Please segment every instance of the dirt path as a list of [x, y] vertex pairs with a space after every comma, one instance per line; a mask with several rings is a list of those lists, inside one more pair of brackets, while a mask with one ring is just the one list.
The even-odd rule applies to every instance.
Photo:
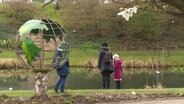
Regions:
[[122, 103], [125, 104], [184, 104], [184, 99], [166, 99], [168, 100], [164, 99], [159, 99], [161, 100], [147, 101], [142, 101], [136, 102]]
[[100, 104], [184, 104], [184, 99], [179, 99], [175, 98], [177, 99], [161, 99], [151, 100], [139, 101], [125, 102], [124, 101], [120, 102], [108, 103], [97, 103]]

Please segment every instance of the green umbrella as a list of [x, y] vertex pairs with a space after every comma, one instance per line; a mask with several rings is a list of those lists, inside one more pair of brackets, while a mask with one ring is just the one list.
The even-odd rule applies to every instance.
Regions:
[[37, 29], [44, 30], [44, 28], [47, 32], [48, 28], [43, 21], [39, 20], [30, 20], [26, 22], [19, 28], [19, 35], [21, 40], [23, 41], [22, 46], [21, 46], [26, 56], [27, 62], [30, 63], [38, 56], [40, 51], [42, 50], [37, 46], [36, 45], [32, 40], [27, 38], [31, 31], [35, 29]]
[[41, 48], [37, 47], [35, 43], [30, 39], [25, 39], [22, 44], [21, 46], [26, 56], [27, 61], [29, 64], [35, 59], [36, 59], [37, 56], [39, 56], [39, 52], [41, 51]]
[[31, 31], [31, 30], [36, 29], [45, 30], [43, 29], [48, 30], [48, 28], [43, 21], [39, 20], [30, 20], [26, 22], [19, 28], [19, 32], [20, 38], [21, 40], [25, 40], [27, 36], [28, 36]]

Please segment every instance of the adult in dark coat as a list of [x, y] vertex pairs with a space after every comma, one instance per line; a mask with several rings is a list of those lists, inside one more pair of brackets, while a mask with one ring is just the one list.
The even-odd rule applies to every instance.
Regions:
[[[109, 49], [108, 45], [109, 44], [105, 42], [103, 43], [102, 43], [100, 52], [99, 53], [98, 64], [98, 68], [100, 69], [102, 76], [102, 87], [106, 89], [109, 89], [110, 87], [111, 72], [112, 74], [113, 72], [113, 63], [112, 54]], [[110, 60], [110, 62], [108, 63], [104, 62], [106, 61], [106, 56], [108, 52]]]
[[54, 88], [55, 91], [58, 92], [59, 92], [59, 89], [61, 93], [64, 93], [65, 83], [68, 73], [69, 75], [69, 71], [70, 65], [69, 67], [69, 62], [68, 58], [63, 57], [63, 50], [59, 48], [58, 47], [55, 59], [52, 65], [53, 68], [55, 68], [57, 73], [59, 77], [59, 79], [56, 84]]

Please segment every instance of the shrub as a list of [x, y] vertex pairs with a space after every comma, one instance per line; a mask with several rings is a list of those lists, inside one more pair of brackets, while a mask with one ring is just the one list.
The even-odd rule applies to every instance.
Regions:
[[3, 11], [6, 11], [4, 12], [6, 17], [9, 18], [9, 22], [12, 24], [17, 24], [19, 23], [20, 25], [20, 22], [24, 22], [35, 17], [39, 12], [38, 8], [33, 4], [30, 4], [22, 2], [15, 2], [11, 3], [8, 3], [4, 6]]
[[16, 47], [16, 41], [13, 39], [9, 39], [7, 40], [3, 40], [5, 41], [0, 40], [0, 48], [5, 49], [15, 49]]
[[93, 49], [97, 50], [99, 47], [99, 45], [95, 43], [91, 42], [87, 42], [83, 44], [83, 49], [86, 50]]

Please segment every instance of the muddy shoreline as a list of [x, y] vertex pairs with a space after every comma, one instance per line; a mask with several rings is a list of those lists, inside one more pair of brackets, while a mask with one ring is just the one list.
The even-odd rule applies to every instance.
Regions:
[[151, 94], [147, 95], [141, 94], [142, 95], [136, 94], [138, 95], [116, 94], [97, 94], [85, 95], [85, 96], [78, 94], [80, 95], [76, 95], [62, 94], [63, 95], [59, 94], [54, 96], [51, 96], [47, 99], [42, 100], [42, 99], [31, 98], [27, 97], [23, 98], [6, 96], [7, 95], [0, 95], [0, 104], [112, 104], [129, 103], [143, 102], [148, 101], [159, 101], [160, 98], [160, 100], [177, 99], [183, 99], [184, 97], [184, 95], [182, 94], [172, 94], [166, 93], [168, 94]]

